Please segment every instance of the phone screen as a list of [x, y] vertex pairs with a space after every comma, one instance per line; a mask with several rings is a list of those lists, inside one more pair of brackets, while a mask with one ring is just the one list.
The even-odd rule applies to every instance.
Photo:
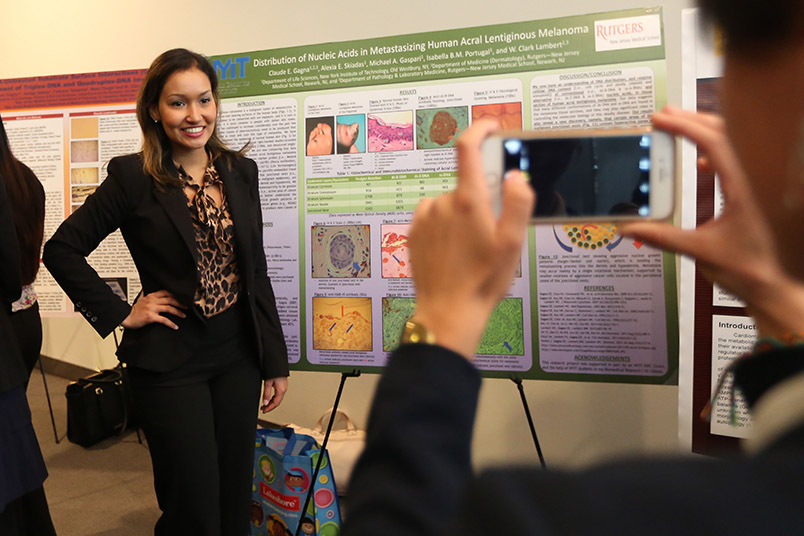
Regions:
[[650, 217], [650, 201], [651, 135], [646, 133], [625, 136], [533, 139], [505, 138], [503, 142], [504, 170], [520, 169], [528, 174], [531, 185], [537, 193], [537, 202], [534, 212], [534, 217], [563, 216], [588, 216], [627, 215]]

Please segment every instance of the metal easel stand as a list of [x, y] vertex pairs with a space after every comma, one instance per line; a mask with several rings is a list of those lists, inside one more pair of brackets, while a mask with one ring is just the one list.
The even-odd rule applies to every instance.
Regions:
[[546, 466], [544, 458], [537, 435], [523, 387], [522, 383], [522, 379], [516, 376], [511, 376], [511, 379], [517, 386], [524, 409], [528, 422], [533, 440], [535, 445], [542, 469], [546, 471]]
[[[311, 499], [314, 486], [314, 482], [316, 482], [321, 465], [324, 458], [324, 454], [337, 412], [340, 400], [346, 379], [352, 377], [359, 377], [362, 371], [354, 369], [350, 372], [345, 372], [341, 373], [341, 379], [333, 407], [330, 414], [330, 418], [328, 424], [321, 447], [315, 469], [313, 473], [303, 507], [301, 511], [302, 518], [307, 511]], [[299, 536], [302, 525], [300, 521], [296, 531], [295, 536]]]
[[56, 444], [60, 444], [60, 439], [58, 435], [51, 399], [45, 373], [41, 359], [41, 352], [37, 359], [43, 382], [47, 401], [49, 409], [50, 417], [54, 434]]

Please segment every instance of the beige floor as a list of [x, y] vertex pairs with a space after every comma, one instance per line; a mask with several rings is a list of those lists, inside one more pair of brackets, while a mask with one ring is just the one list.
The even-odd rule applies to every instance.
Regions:
[[56, 445], [40, 370], [34, 370], [29, 386], [28, 393], [34, 424], [50, 475], [45, 484], [52, 517], [59, 536], [141, 536], [151, 534], [159, 513], [153, 489], [149, 454], [145, 445], [138, 442], [136, 433], [130, 432], [119, 438], [108, 439], [88, 449], [70, 443], [66, 438], [66, 400], [64, 395], [67, 380], [48, 374], [48, 382], [60, 443]]

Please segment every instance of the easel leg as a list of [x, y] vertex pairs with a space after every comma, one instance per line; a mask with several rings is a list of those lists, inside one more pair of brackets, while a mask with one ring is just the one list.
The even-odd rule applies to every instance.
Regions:
[[523, 387], [521, 378], [512, 375], [511, 379], [517, 386], [527, 419], [540, 462], [541, 467], [546, 470], [546, 466], [544, 458], [537, 435]]
[[[324, 437], [316, 465], [305, 500], [300, 519], [304, 516], [308, 509], [314, 487], [313, 483], [316, 481], [322, 462], [324, 458], [324, 454], [336, 415], [346, 379], [350, 377], [359, 377], [361, 374], [361, 370], [355, 369], [353, 371], [341, 373], [340, 383], [330, 416], [329, 422]], [[301, 521], [296, 530], [295, 536], [299, 535], [301, 527]]]
[[41, 355], [40, 353], [37, 359], [39, 368], [41, 373], [49, 409], [50, 417], [54, 434], [56, 444], [60, 444], [60, 439], [58, 435], [57, 429], [54, 416], [51, 399], [45, 373], [41, 359]]

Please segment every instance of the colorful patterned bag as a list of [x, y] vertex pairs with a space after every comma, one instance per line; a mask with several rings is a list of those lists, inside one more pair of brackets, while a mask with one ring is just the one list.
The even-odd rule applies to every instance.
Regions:
[[[320, 447], [312, 437], [295, 433], [292, 428], [276, 429], [258, 429], [254, 465], [253, 490], [251, 517], [251, 536], [340, 536], [340, 513], [337, 492], [328, 455], [325, 453], [316, 479], [310, 487], [320, 452]], [[306, 512], [302, 512], [309, 493], [310, 498]]]

